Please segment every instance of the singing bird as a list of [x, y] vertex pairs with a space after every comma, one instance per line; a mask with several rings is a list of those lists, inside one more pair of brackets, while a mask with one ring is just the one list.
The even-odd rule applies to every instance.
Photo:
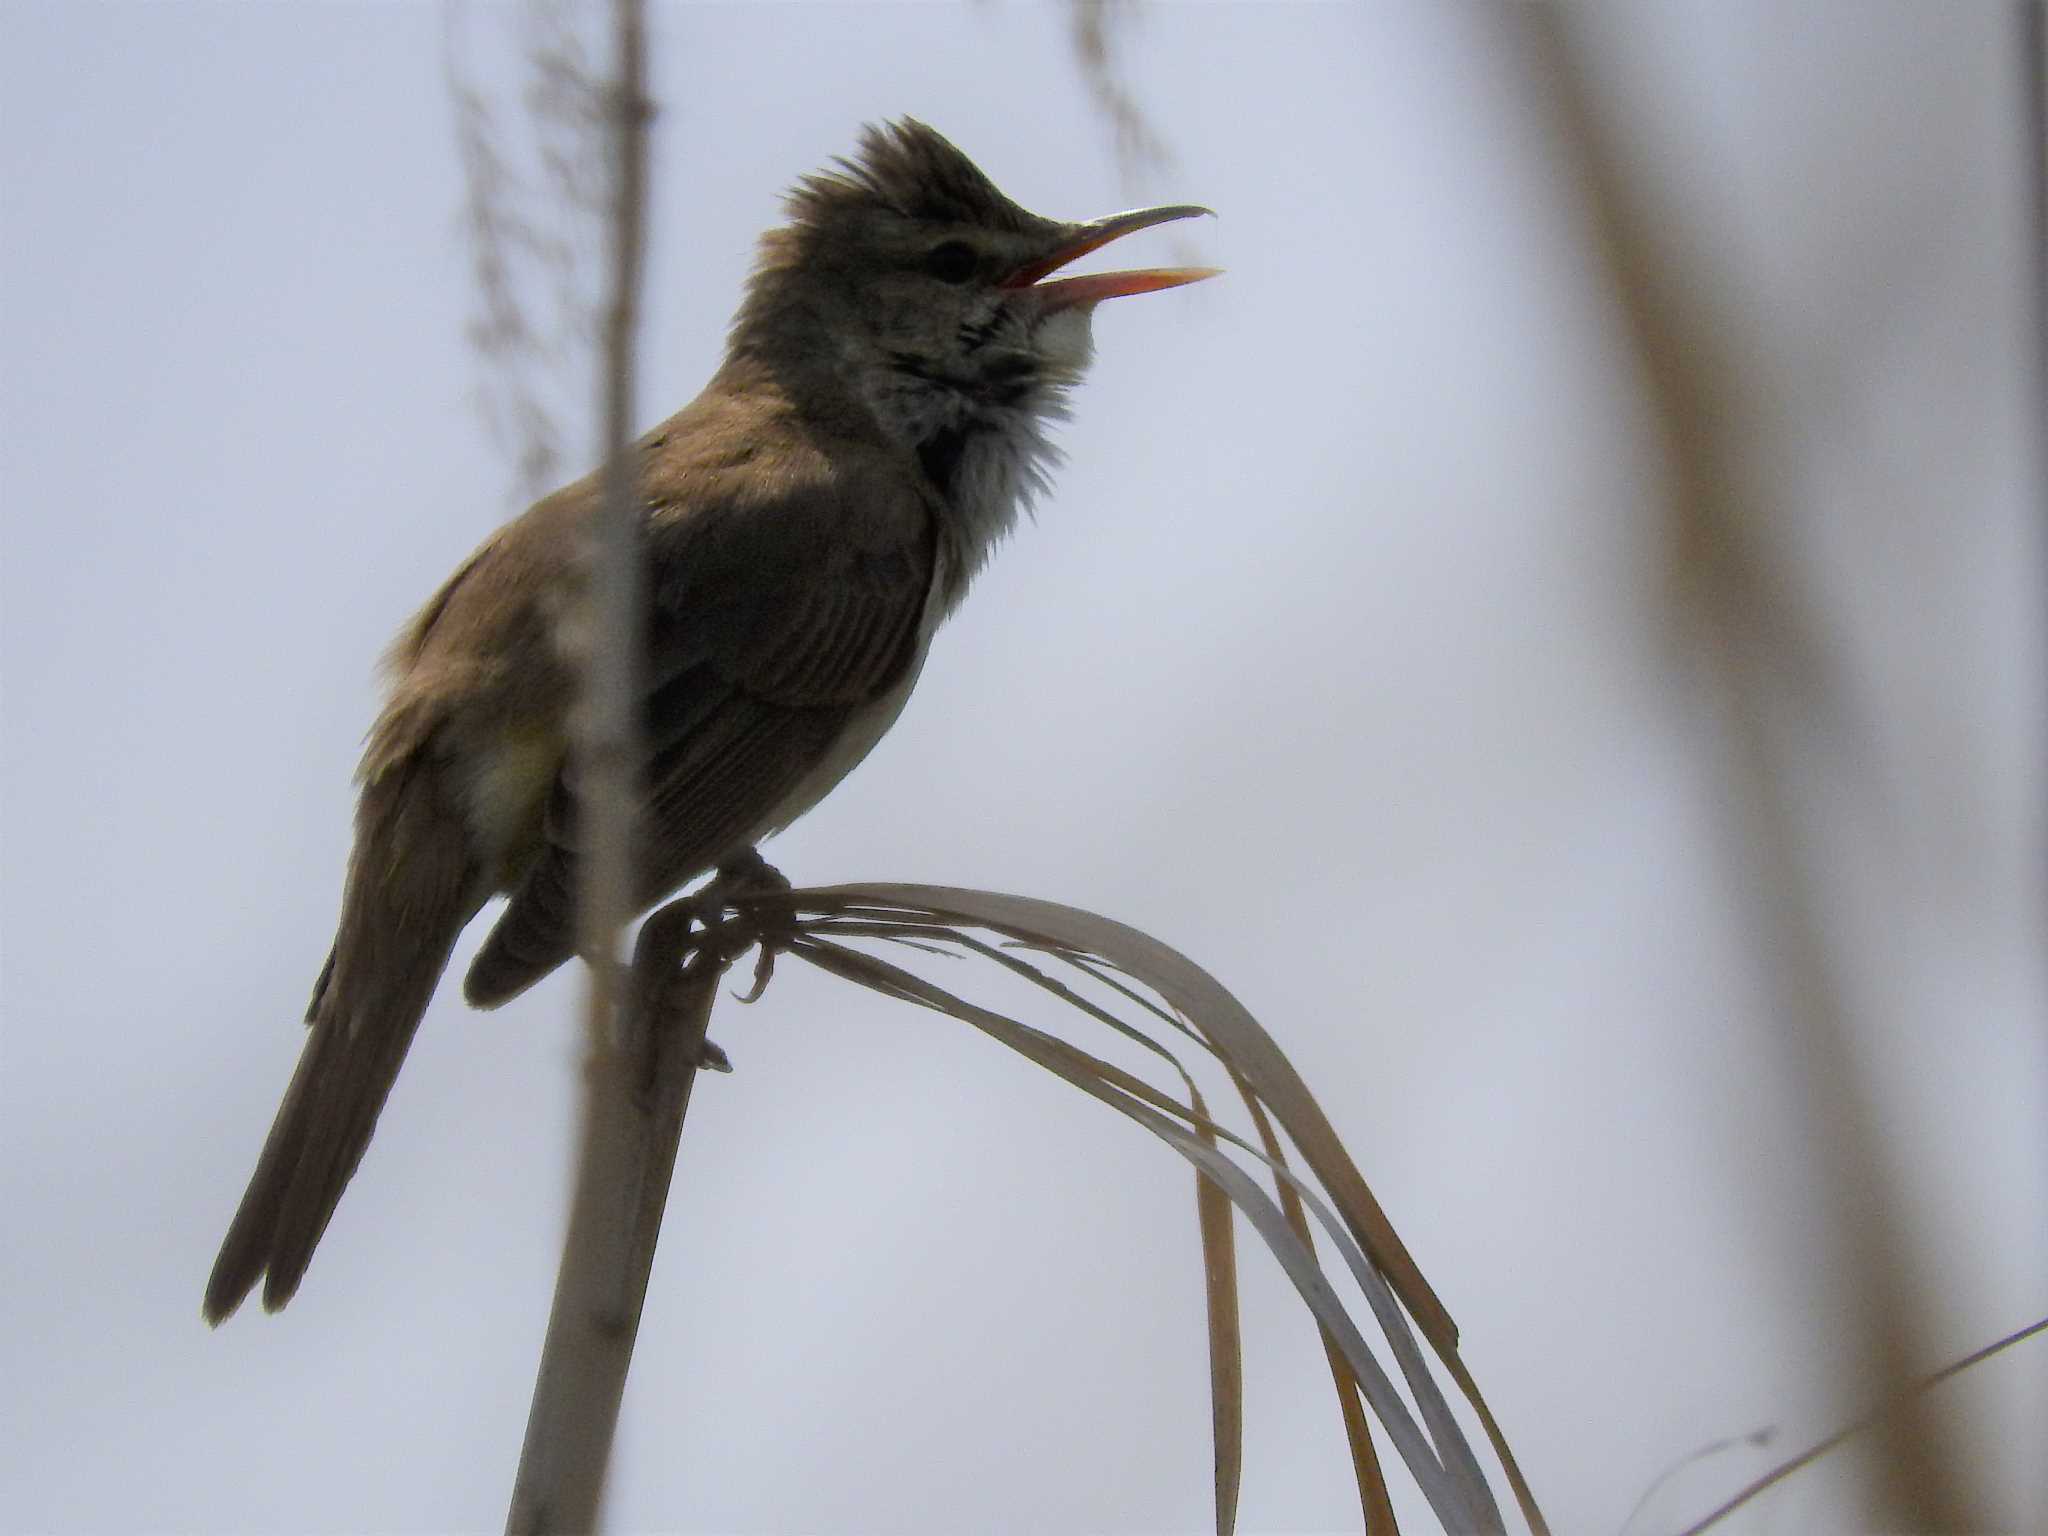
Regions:
[[[1011, 202], [959, 149], [921, 122], [867, 128], [856, 156], [797, 183], [783, 225], [765, 233], [721, 366], [701, 395], [633, 447], [647, 576], [638, 898], [645, 907], [738, 856], [812, 807], [866, 755], [903, 710], [934, 632], [1045, 481], [1054, 456], [1046, 433], [1092, 357], [1091, 314], [1100, 301], [1195, 282], [1210, 269], [1178, 268], [1053, 277], [1071, 261], [1127, 233], [1207, 212], [1191, 205], [1151, 208], [1078, 224], [1044, 219]], [[262, 1281], [268, 1310], [290, 1300], [358, 1162], [459, 934], [494, 894], [510, 898], [464, 980], [467, 1001], [491, 1009], [519, 994], [575, 954], [576, 781], [566, 759], [575, 676], [560, 629], [576, 588], [579, 547], [602, 494], [595, 474], [547, 496], [484, 542], [403, 629], [388, 655], [389, 698], [369, 733], [338, 931], [308, 1008], [309, 1037], [205, 1290], [204, 1316], [217, 1325]]]

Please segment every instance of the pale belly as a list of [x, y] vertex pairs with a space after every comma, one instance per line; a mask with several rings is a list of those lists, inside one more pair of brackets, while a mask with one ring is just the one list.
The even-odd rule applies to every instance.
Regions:
[[948, 571], [942, 550], [926, 593], [916, 651], [897, 685], [852, 719], [824, 755], [746, 839], [751, 845], [789, 826], [818, 803], [865, 759], [902, 713], [927, 658], [933, 634], [945, 615], [939, 598]]
[[918, 650], [897, 686], [851, 719], [827, 752], [748, 837], [751, 844], [785, 828], [811, 809], [860, 764], [900, 716], [919, 676], [929, 650], [929, 631], [921, 639]]

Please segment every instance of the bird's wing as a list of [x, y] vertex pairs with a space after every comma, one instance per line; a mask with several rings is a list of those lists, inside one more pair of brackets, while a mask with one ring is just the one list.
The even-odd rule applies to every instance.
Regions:
[[[638, 835], [638, 899], [651, 903], [743, 849], [812, 772], [826, 762], [851, 721], [902, 683], [917, 658], [936, 555], [936, 529], [913, 489], [872, 485], [787, 494], [769, 506], [700, 505], [673, 515], [657, 508], [650, 529], [650, 629], [643, 723], [648, 766]], [[475, 1006], [493, 1007], [523, 990], [574, 954], [578, 803], [574, 764], [560, 772], [550, 794], [541, 849], [468, 973], [464, 992]], [[878, 518], [873, 500], [849, 506], [848, 497], [888, 495], [893, 489], [899, 502]]]

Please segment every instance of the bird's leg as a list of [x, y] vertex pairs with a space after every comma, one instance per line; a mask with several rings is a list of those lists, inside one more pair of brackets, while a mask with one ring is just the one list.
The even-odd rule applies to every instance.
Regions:
[[[643, 924], [633, 966], [640, 985], [656, 989], [645, 997], [650, 1017], [659, 1019], [670, 1013], [671, 994], [684, 980], [699, 977], [707, 965], [723, 969], [749, 946], [759, 946], [754, 985], [740, 1000], [750, 1002], [758, 998], [772, 974], [773, 955], [782, 936], [794, 930], [786, 909], [773, 902], [765, 915], [749, 897], [775, 896], [790, 889], [790, 882], [750, 848], [721, 865], [713, 878], [693, 894], [656, 909]], [[707, 1039], [701, 1044], [695, 1064], [699, 1069], [732, 1072], [731, 1061], [721, 1047]]]
[[[704, 922], [703, 910], [696, 898], [687, 898], [669, 903], [650, 914], [642, 926], [635, 947], [632, 969], [633, 986], [642, 989], [636, 1005], [645, 1024], [650, 1068], [658, 1055], [655, 1033], [676, 1015], [686, 980], [691, 977], [703, 942], [690, 934], [691, 922]], [[699, 1068], [731, 1073], [731, 1061], [717, 1044], [705, 1038], [696, 1049], [693, 1064]]]
[[749, 847], [719, 865], [716, 876], [706, 890], [716, 890], [726, 897], [729, 904], [736, 904], [732, 898], [754, 895], [787, 893], [791, 888], [791, 882], [761, 856], [756, 848]]

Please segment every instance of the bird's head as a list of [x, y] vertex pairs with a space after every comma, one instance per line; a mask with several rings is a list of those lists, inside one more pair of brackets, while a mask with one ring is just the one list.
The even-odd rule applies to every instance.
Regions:
[[1080, 378], [1092, 354], [1091, 313], [1105, 299], [1177, 286], [1212, 275], [1211, 268], [1170, 268], [1058, 277], [1065, 265], [1125, 234], [1209, 211], [1188, 205], [1143, 209], [1082, 224], [1038, 217], [1009, 200], [958, 148], [920, 121], [908, 120], [866, 130], [857, 156], [801, 182], [789, 197], [789, 223], [766, 234], [747, 302], [735, 323], [734, 344], [826, 369], [872, 412], [885, 433], [913, 448], [967, 428], [1060, 414], [1060, 395]]

